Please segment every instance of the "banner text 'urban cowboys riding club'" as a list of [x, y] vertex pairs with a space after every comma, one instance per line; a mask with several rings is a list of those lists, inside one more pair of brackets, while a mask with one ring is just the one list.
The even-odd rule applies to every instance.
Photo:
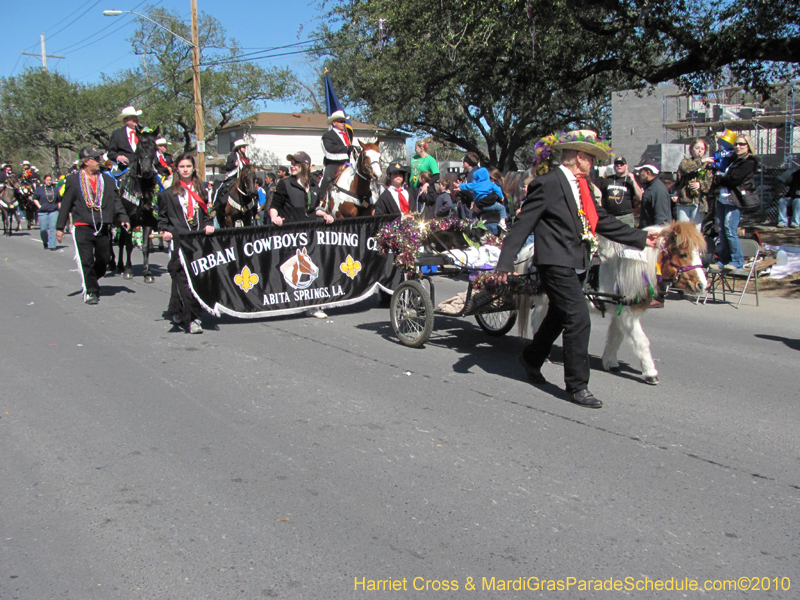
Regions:
[[202, 233], [183, 236], [180, 241], [181, 258], [192, 290], [202, 305], [214, 315], [226, 314], [250, 318], [296, 313], [314, 307], [332, 307], [352, 304], [373, 295], [376, 286], [390, 292], [401, 281], [401, 272], [394, 267], [394, 255], [382, 255], [376, 246], [374, 235], [391, 217], [367, 217], [337, 221], [330, 225], [312, 222], [275, 226], [219, 230], [208, 237]]

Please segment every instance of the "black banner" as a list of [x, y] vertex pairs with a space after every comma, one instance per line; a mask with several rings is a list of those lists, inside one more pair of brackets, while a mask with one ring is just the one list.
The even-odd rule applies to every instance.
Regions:
[[192, 291], [206, 310], [218, 316], [222, 313], [247, 318], [293, 314], [312, 308], [336, 307], [356, 303], [372, 295], [377, 287], [390, 293], [401, 280], [403, 274], [394, 266], [394, 255], [382, 255], [376, 246], [374, 236], [384, 224], [396, 217], [366, 217], [336, 221], [330, 225], [316, 222], [218, 230], [210, 236], [201, 233], [182, 236], [180, 240], [180, 256]]

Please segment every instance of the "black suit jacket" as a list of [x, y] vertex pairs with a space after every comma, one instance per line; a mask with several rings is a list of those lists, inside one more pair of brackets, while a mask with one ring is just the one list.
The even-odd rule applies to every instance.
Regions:
[[129, 162], [133, 162], [135, 158], [135, 154], [133, 149], [130, 144], [128, 137], [128, 133], [127, 127], [123, 127], [112, 132], [109, 142], [107, 153], [109, 159], [116, 162], [119, 155], [123, 155], [127, 157]]
[[79, 174], [73, 174], [66, 178], [64, 193], [60, 207], [56, 226], [57, 230], [63, 231], [71, 213], [73, 218], [73, 223], [101, 224], [101, 222], [108, 225], [124, 223], [129, 223], [130, 219], [124, 209], [113, 178], [105, 174], [97, 174], [103, 178], [103, 192], [100, 210], [98, 211], [88, 208], [81, 192]]
[[331, 129], [322, 136], [322, 145], [324, 154], [323, 165], [327, 165], [335, 163], [343, 163], [349, 160], [349, 149], [345, 144], [340, 134], [335, 130]]
[[[505, 238], [497, 267], [498, 271], [513, 272], [515, 258], [530, 233], [535, 235], [534, 265], [554, 265], [577, 269], [589, 269], [590, 247], [588, 242], [581, 240], [583, 230], [571, 186], [559, 166], [552, 171], [535, 179], [531, 185], [531, 192], [527, 197], [513, 227]], [[600, 206], [596, 206], [598, 217], [596, 233], [614, 241], [644, 249], [646, 245], [647, 233], [630, 227], [609, 214]]]
[[[197, 218], [197, 222], [195, 226], [190, 228], [186, 221], [182, 207], [179, 200], [172, 192], [171, 188], [161, 191], [158, 195], [158, 231], [167, 231], [175, 235], [186, 234], [196, 231], [202, 231], [206, 225], [211, 225], [212, 223], [200, 206], [195, 206], [195, 213]], [[201, 191], [201, 197], [205, 202], [204, 191]]]

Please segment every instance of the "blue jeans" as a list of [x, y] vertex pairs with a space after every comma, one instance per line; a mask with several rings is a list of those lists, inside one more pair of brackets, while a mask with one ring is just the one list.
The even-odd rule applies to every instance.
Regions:
[[38, 216], [41, 237], [44, 247], [47, 248], [55, 249], [57, 245], [56, 234], [56, 224], [59, 212], [55, 211], [53, 212], [40, 212]]
[[507, 218], [507, 212], [505, 206], [501, 203], [498, 202], [494, 204], [481, 209], [481, 213], [491, 211], [496, 211], [500, 213], [500, 218], [503, 219]]
[[694, 222], [699, 230], [702, 224], [704, 216], [704, 213], [698, 211], [698, 205], [676, 205], [676, 220], [679, 222]]
[[724, 265], [729, 263], [738, 268], [744, 267], [744, 259], [740, 245], [737, 231], [740, 220], [741, 213], [740, 209], [732, 205], [717, 202], [716, 214], [719, 233], [719, 243], [717, 249], [719, 261]]
[[[800, 226], [800, 197], [791, 198], [785, 197], [779, 198], [778, 207], [778, 224], [783, 226], [790, 225], [794, 227]], [[793, 213], [791, 223], [788, 221], [788, 207], [791, 203]]]

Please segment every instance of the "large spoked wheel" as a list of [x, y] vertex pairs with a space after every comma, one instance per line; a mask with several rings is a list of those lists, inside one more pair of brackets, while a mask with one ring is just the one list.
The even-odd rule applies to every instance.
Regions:
[[488, 335], [498, 337], [502, 336], [509, 332], [515, 324], [517, 319], [517, 311], [503, 311], [497, 312], [475, 315], [477, 321], [479, 325]]
[[433, 329], [434, 313], [434, 308], [430, 297], [421, 283], [415, 280], [402, 282], [393, 293], [390, 306], [391, 325], [395, 333], [403, 344], [412, 347], [418, 347], [424, 344], [429, 338]]

